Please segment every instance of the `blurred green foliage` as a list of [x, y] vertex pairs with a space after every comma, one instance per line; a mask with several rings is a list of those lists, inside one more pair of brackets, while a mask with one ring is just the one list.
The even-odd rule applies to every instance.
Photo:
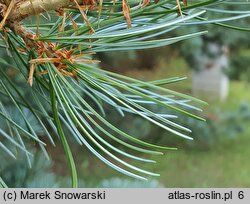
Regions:
[[250, 81], [250, 49], [242, 48], [240, 48], [237, 53], [231, 55], [231, 66], [228, 73], [231, 79], [241, 80]]
[[47, 160], [41, 153], [36, 153], [32, 159], [32, 168], [30, 168], [27, 164], [26, 156], [24, 154], [20, 153], [18, 155], [18, 159], [16, 160], [11, 160], [8, 158], [2, 160], [1, 169], [0, 168], [1, 175], [3, 175], [6, 183], [8, 187], [59, 187], [58, 182], [54, 173], [53, 174], [50, 170], [52, 164], [51, 161]]

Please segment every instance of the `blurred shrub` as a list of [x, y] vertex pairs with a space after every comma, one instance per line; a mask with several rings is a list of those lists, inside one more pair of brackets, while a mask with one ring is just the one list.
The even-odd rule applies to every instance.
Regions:
[[11, 160], [7, 157], [1, 161], [0, 172], [2, 177], [6, 183], [8, 187], [37, 187], [35, 188], [44, 187], [59, 187], [59, 183], [54, 173], [53, 174], [50, 170], [52, 163], [44, 157], [44, 155], [36, 153], [32, 159], [32, 167], [31, 169], [27, 163], [26, 156], [23, 154], [19, 153], [18, 155], [18, 159], [16, 160]]
[[231, 79], [239, 80], [250, 81], [250, 49], [240, 49], [237, 53], [233, 53], [231, 56], [231, 58], [230, 69], [228, 73]]
[[[27, 164], [26, 158], [24, 154], [19, 154], [18, 160], [11, 160], [7, 159], [2, 161], [0, 172], [1, 175], [8, 186], [8, 187], [35, 188], [46, 188], [67, 187], [71, 186], [71, 178], [66, 176], [59, 176], [53, 172], [53, 165], [52, 161], [45, 158], [41, 153], [38, 152], [34, 154], [32, 162], [32, 168], [29, 168]], [[86, 182], [83, 180], [79, 179], [79, 187], [84, 188], [88, 187], [109, 188], [154, 188], [161, 187], [160, 183], [155, 180], [144, 181], [133, 179], [110, 178], [112, 179], [108, 179], [102, 180], [96, 186], [92, 186], [92, 181]]]
[[120, 73], [126, 73], [127, 71], [136, 70], [151, 70], [158, 67], [157, 66], [160, 58], [165, 58], [169, 61], [170, 58], [176, 56], [175, 50], [172, 49], [173, 46], [166, 47], [154, 48], [147, 50], [143, 50], [123, 51], [115, 52], [101, 53], [97, 53], [98, 57], [101, 61], [101, 67]]
[[[6, 109], [8, 112], [9, 117], [18, 124], [18, 125], [27, 130], [27, 126], [25, 122], [21, 116], [20, 118], [20, 113], [16, 106], [12, 105], [7, 105], [6, 103], [5, 107], [5, 111]], [[26, 108], [22, 108], [23, 113], [27, 120], [32, 126], [32, 127], [34, 130], [38, 135], [43, 135], [44, 133], [43, 129], [42, 129], [40, 124], [38, 122], [37, 118], [32, 114], [30, 110]], [[0, 116], [0, 129], [7, 131], [8, 131], [8, 127], [9, 128], [7, 123], [6, 120], [4, 120], [3, 116]]]

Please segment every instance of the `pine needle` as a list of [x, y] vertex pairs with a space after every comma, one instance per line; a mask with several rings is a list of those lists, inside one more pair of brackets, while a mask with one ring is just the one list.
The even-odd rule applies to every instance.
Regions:
[[[116, 0], [112, 0], [113, 4], [112, 2], [112, 6], [110, 10], [110, 13], [113, 13], [114, 12], [114, 8], [116, 3]], [[110, 16], [109, 15], [109, 17], [110, 17]]]
[[122, 4], [123, 12], [125, 18], [127, 22], [128, 28], [132, 27], [131, 26], [130, 10], [130, 8], [126, 0], [122, 0]]
[[36, 36], [39, 36], [39, 32], [40, 22], [40, 17], [37, 13], [36, 17], [37, 25], [36, 32]]
[[7, 19], [11, 12], [14, 7], [15, 3], [15, 0], [11, 0], [11, 1], [5, 14], [3, 19], [0, 24], [0, 29], [1, 31]]
[[28, 78], [27, 82], [31, 87], [33, 84], [33, 77], [36, 66], [35, 64], [31, 64]]
[[151, 0], [144, 0], [142, 4], [142, 8], [144, 8], [149, 4]]
[[176, 0], [177, 5], [179, 10], [180, 15], [183, 16], [181, 5], [179, 0]]
[[101, 14], [103, 2], [103, 0], [99, 0], [98, 14], [98, 26], [99, 28]]
[[94, 33], [95, 32], [91, 25], [91, 24], [88, 19], [87, 15], [86, 15], [81, 7], [78, 3], [77, 0], [74, 0], [74, 1], [80, 12], [83, 18], [83, 19], [86, 23], [90, 29], [91, 33]]

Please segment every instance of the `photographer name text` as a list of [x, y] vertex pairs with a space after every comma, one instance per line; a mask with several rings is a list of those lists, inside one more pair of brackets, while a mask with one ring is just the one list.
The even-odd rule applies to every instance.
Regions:
[[11, 200], [15, 201], [16, 200], [49, 200], [53, 199], [58, 200], [105, 200], [106, 198], [106, 193], [107, 192], [98, 190], [93, 192], [63, 192], [59, 190], [56, 190], [56, 191], [52, 193], [46, 190], [43, 192], [33, 192], [35, 191], [30, 192], [29, 190], [23, 190], [19, 191], [5, 191], [3, 196], [5, 201]]

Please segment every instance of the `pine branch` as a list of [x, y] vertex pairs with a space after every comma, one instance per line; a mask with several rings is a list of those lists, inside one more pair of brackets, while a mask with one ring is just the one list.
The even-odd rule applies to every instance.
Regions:
[[[4, 27], [1, 31], [3, 42], [7, 46], [0, 46], [11, 52], [16, 64], [16, 68], [25, 79], [29, 75], [28, 83], [33, 86], [32, 88], [25, 86], [25, 91], [29, 90], [32, 99], [28, 99], [22, 95], [22, 88], [14, 85], [11, 78], [7, 76], [4, 69], [0, 70], [0, 94], [8, 97], [18, 113], [19, 118], [25, 122], [24, 128], [8, 113], [3, 104], [0, 108], [0, 115], [9, 125], [9, 130], [0, 129], [0, 133], [7, 142], [25, 152], [29, 159], [30, 154], [21, 139], [24, 135], [38, 143], [42, 151], [47, 156], [45, 145], [38, 136], [29, 118], [25, 114], [24, 107], [30, 111], [31, 116], [36, 119], [53, 145], [53, 135], [46, 129], [48, 125], [63, 138], [64, 144], [71, 170], [74, 183], [76, 185], [76, 173], [73, 160], [70, 151], [70, 145], [66, 144], [66, 137], [73, 137], [80, 145], [84, 145], [97, 157], [111, 167], [122, 173], [135, 178], [146, 179], [145, 175], [158, 176], [158, 174], [144, 170], [128, 163], [123, 157], [143, 162], [155, 162], [144, 158], [140, 155], [133, 155], [132, 152], [136, 152], [155, 155], [163, 154], [160, 150], [174, 150], [175, 148], [162, 145], [152, 144], [142, 140], [135, 136], [123, 131], [108, 121], [105, 115], [104, 103], [106, 104], [123, 116], [129, 113], [137, 115], [169, 132], [186, 139], [191, 139], [188, 134], [192, 131], [178, 123], [177, 112], [201, 120], [205, 120], [200, 116], [195, 115], [201, 110], [198, 106], [206, 103], [187, 95], [170, 90], [160, 86], [183, 80], [183, 78], [173, 78], [164, 80], [147, 82], [141, 81], [98, 68], [93, 64], [99, 61], [91, 59], [94, 53], [111, 51], [145, 49], [164, 46], [197, 36], [204, 35], [206, 31], [186, 33], [173, 37], [169, 37], [173, 30], [186, 26], [190, 27], [208, 23], [228, 27], [223, 23], [249, 17], [250, 15], [249, 9], [245, 11], [229, 10], [225, 12], [229, 16], [217, 18], [207, 19], [204, 15], [206, 7], [211, 7], [210, 12], [223, 13], [224, 11], [217, 8], [218, 4], [233, 3], [232, 1], [210, 0], [199, 1], [184, 7], [187, 1], [171, 0], [162, 0], [155, 4], [149, 1], [145, 1], [146, 7], [131, 1], [120, 1], [113, 4], [108, 1], [102, 1], [98, 8], [93, 9], [87, 6], [95, 5], [94, 0], [73, 1], [67, 0], [0, 0], [0, 17], [1, 23]], [[38, 23], [34, 25], [27, 24], [22, 20], [29, 16], [53, 10], [57, 11], [56, 21]], [[1, 147], [9, 157], [13, 156], [13, 152], [2, 142]], [[166, 108], [164, 113], [155, 111], [154, 105], [161, 106]], [[0, 62], [9, 67], [14, 67], [2, 58]], [[72, 133], [67, 135], [62, 132], [65, 127]], [[47, 94], [51, 92], [53, 96], [51, 102]], [[48, 114], [54, 112], [54, 118]], [[121, 149], [116, 144], [126, 147]], [[45, 117], [47, 125], [43, 123]], [[41, 28], [45, 32], [39, 32]]]
[[[44, 12], [48, 12], [53, 10], [57, 10], [61, 8], [70, 6], [71, 5], [75, 5], [75, 3], [71, 0], [14, 0], [16, 5], [15, 9], [11, 12], [8, 18], [8, 21], [20, 21], [28, 17], [33, 15], [37, 15]], [[88, 0], [77, 0], [78, 3], [82, 5], [86, 5], [88, 4]], [[6, 5], [7, 7], [11, 2], [12, 1], [8, 0], [6, 1], [1, 1], [1, 3]]]

